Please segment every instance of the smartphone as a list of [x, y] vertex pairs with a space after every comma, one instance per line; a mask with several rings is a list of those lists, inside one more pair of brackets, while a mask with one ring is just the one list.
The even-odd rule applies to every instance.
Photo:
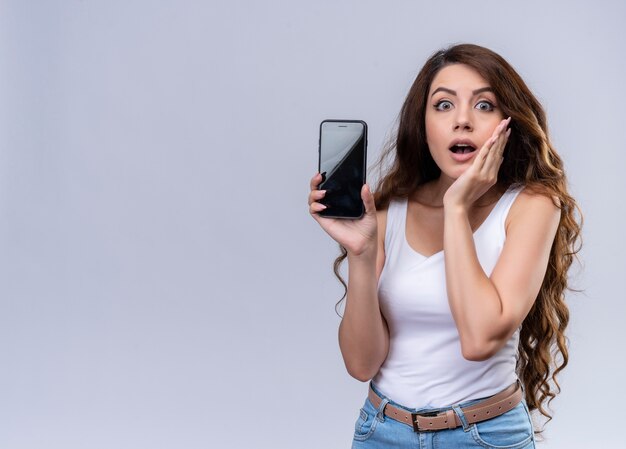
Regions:
[[323, 120], [320, 125], [319, 152], [319, 172], [323, 177], [318, 189], [327, 191], [325, 197], [320, 202], [328, 207], [319, 213], [321, 216], [337, 218], [357, 219], [363, 216], [365, 210], [361, 197], [361, 190], [366, 181], [367, 124], [361, 120]]

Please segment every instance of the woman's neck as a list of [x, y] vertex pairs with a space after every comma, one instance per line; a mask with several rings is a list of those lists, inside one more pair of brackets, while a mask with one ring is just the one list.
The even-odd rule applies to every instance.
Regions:
[[[445, 194], [448, 189], [456, 180], [445, 175], [441, 174], [439, 178], [428, 182], [419, 187], [411, 196], [412, 199], [424, 205], [431, 207], [443, 207], [443, 199]], [[495, 184], [473, 204], [477, 207], [486, 206], [493, 203], [498, 200], [502, 193], [498, 184]]]

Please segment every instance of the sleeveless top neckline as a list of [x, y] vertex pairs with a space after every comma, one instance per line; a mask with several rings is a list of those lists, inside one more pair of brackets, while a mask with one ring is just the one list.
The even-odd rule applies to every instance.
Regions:
[[[406, 236], [406, 219], [408, 215], [408, 198], [404, 198], [401, 200], [397, 200], [403, 211], [402, 215], [400, 215], [404, 217], [403, 223], [400, 225], [403, 226], [405, 238], [404, 240], [406, 245], [408, 249], [412, 251], [418, 256], [420, 256], [426, 259], [432, 258], [443, 254], [443, 249], [436, 252], [429, 256], [423, 254], [416, 250], [410, 245]], [[502, 201], [506, 199], [507, 194], [515, 187], [511, 185], [506, 192], [502, 194], [487, 216], [475, 231], [471, 232], [474, 237], [481, 229], [490, 218], [491, 216], [496, 210]]]

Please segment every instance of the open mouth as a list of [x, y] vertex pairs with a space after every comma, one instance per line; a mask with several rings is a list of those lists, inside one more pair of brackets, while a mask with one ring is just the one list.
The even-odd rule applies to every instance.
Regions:
[[466, 154], [474, 152], [477, 149], [472, 146], [467, 144], [456, 144], [458, 145], [453, 145], [450, 149], [450, 151], [454, 152], [456, 154]]

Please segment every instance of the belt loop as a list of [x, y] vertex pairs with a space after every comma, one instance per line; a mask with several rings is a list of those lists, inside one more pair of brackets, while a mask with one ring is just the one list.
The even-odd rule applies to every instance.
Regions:
[[378, 421], [383, 422], [385, 421], [385, 417], [384, 412], [386, 406], [389, 402], [389, 399], [383, 397], [381, 403], [378, 408], [377, 412], [376, 417]]
[[456, 405], [451, 407], [459, 418], [462, 424], [464, 432], [470, 431], [469, 430], [469, 425], [463, 412], [460, 406]]

